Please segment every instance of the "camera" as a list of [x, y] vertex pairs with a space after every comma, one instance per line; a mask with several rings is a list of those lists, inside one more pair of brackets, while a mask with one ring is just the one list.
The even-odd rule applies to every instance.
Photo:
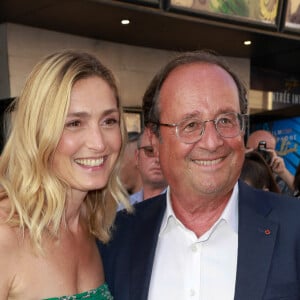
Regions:
[[261, 141], [258, 144], [258, 146], [257, 150], [263, 157], [268, 164], [270, 164], [272, 157], [272, 153], [267, 150], [266, 145], [266, 141]]

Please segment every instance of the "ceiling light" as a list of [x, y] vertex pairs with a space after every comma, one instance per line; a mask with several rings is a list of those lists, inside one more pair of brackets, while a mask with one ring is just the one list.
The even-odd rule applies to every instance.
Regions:
[[248, 46], [251, 45], [252, 41], [251, 43], [251, 40], [245, 40], [244, 43], [244, 45]]
[[130, 20], [126, 19], [122, 19], [124, 20], [121, 20], [121, 24], [123, 25], [127, 25], [130, 24]]

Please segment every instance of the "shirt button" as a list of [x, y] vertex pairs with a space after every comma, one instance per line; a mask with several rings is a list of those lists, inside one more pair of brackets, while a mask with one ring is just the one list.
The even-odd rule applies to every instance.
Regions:
[[191, 248], [193, 252], [196, 252], [197, 250], [197, 245], [195, 244], [193, 244]]
[[196, 295], [194, 294], [196, 294], [194, 289], [191, 289], [190, 292], [190, 296], [192, 297]]

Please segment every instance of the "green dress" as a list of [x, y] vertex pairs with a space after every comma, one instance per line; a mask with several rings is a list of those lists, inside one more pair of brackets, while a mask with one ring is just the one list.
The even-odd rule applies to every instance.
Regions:
[[95, 289], [89, 291], [74, 295], [70, 296], [65, 296], [53, 298], [48, 298], [43, 300], [74, 300], [78, 299], [97, 300], [113, 300], [113, 298], [108, 288], [107, 284], [104, 284], [99, 287]]

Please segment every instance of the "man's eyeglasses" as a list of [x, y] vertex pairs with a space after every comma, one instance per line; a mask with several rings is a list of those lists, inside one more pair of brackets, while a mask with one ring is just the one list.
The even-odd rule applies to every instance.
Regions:
[[218, 133], [218, 134], [224, 138], [233, 138], [241, 134], [245, 129], [246, 117], [248, 116], [245, 114], [241, 114], [234, 112], [229, 112], [218, 115], [216, 119], [208, 120], [201, 120], [195, 117], [185, 119], [176, 124], [160, 123], [156, 124], [160, 126], [175, 127], [176, 129], [176, 134], [180, 141], [184, 143], [189, 144], [195, 143], [199, 141], [204, 133], [205, 129], [206, 122], [213, 122]]
[[143, 150], [145, 155], [148, 157], [153, 157], [155, 156], [155, 152], [152, 146], [141, 146], [143, 147], [138, 147], [138, 150]]

